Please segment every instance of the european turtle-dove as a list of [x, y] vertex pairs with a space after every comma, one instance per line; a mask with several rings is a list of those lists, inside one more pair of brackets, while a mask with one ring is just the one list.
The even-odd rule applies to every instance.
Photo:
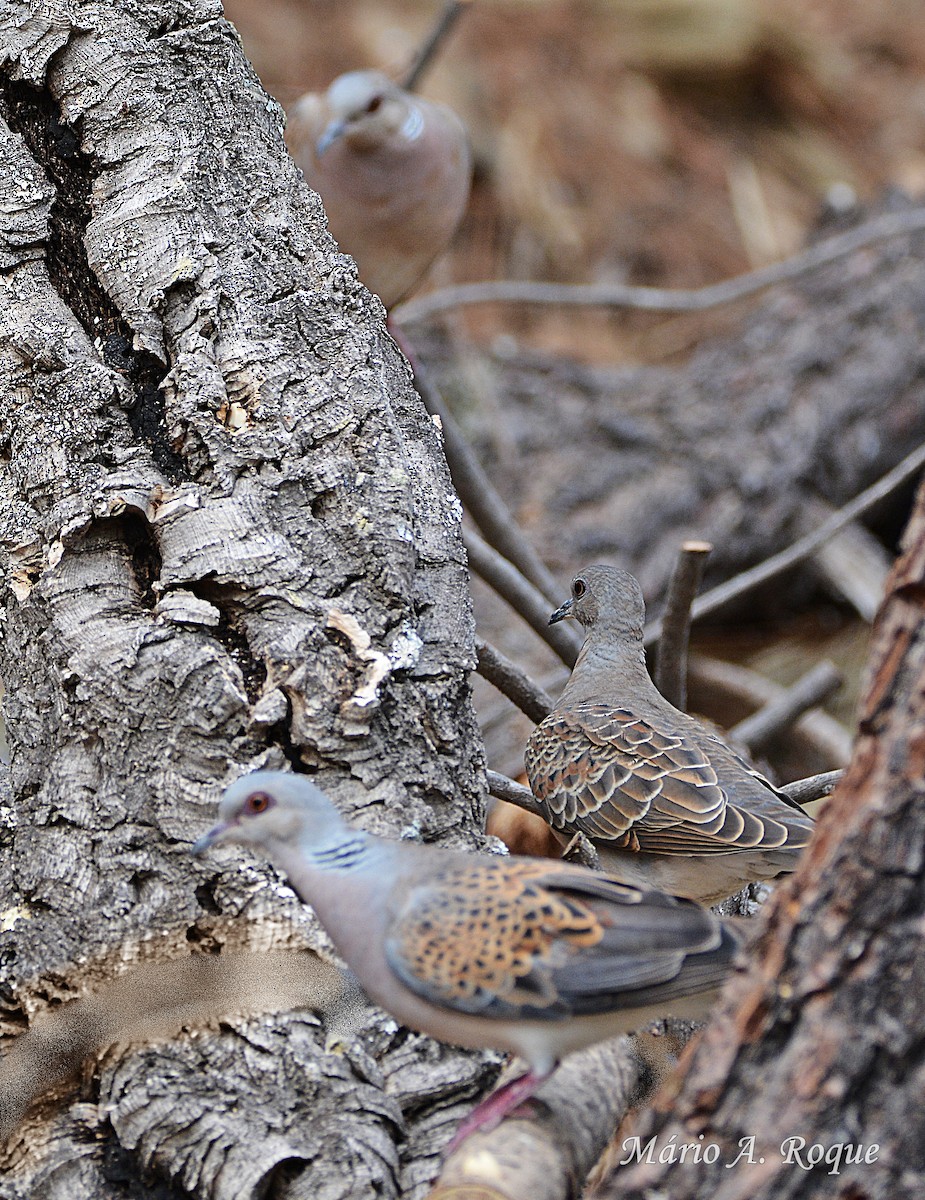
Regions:
[[477, 1128], [491, 1127], [532, 1094], [565, 1054], [669, 1014], [703, 1017], [727, 973], [743, 936], [738, 927], [687, 901], [623, 884], [603, 874], [551, 860], [474, 854], [384, 839], [350, 827], [323, 793], [303, 776], [271, 771], [250, 774], [230, 786], [220, 804], [220, 822], [195, 845], [195, 852], [230, 840], [256, 847], [283, 871], [300, 897], [313, 907], [336, 947], [371, 998], [403, 1024], [449, 1043], [476, 1048], [496, 1048], [517, 1054], [529, 1064], [528, 1073], [494, 1093], [464, 1124], [453, 1144]]
[[466, 133], [452, 110], [406, 91], [376, 70], [349, 71], [333, 81], [325, 94], [309, 93], [296, 102], [289, 114], [286, 137], [293, 157], [324, 202], [330, 230], [342, 249], [356, 260], [361, 280], [390, 308], [408, 292], [451, 239], [463, 215], [469, 193], [471, 166]]
[[661, 696], [647, 673], [643, 646], [644, 602], [638, 583], [628, 572], [604, 565], [592, 565], [573, 577], [571, 598], [550, 616], [550, 624], [571, 617], [584, 626], [586, 637], [569, 680], [552, 712], [536, 727], [528, 741], [524, 759], [530, 785], [553, 829], [566, 841], [578, 831], [589, 837], [606, 869], [625, 882], [655, 888], [711, 905], [748, 883], [792, 872], [812, 833], [813, 820], [699, 722], [674, 707]]

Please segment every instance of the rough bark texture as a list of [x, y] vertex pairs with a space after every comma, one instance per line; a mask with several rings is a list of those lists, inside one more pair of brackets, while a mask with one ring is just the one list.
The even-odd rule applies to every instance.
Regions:
[[[0, 659], [11, 748], [12, 799], [0, 809], [0, 1032], [19, 1034], [33, 1014], [85, 992], [137, 962], [204, 951], [324, 947], [319, 930], [264, 866], [192, 862], [187, 845], [210, 822], [221, 785], [242, 771], [267, 764], [320, 772], [325, 787], [364, 825], [413, 837], [474, 845], [482, 807], [481, 760], [467, 684], [474, 655], [459, 514], [438, 439], [372, 299], [324, 231], [322, 210], [284, 152], [280, 109], [260, 88], [216, 0], [53, 1], [0, 8], [0, 420], [4, 637]], [[380, 1027], [378, 1062], [324, 1054], [320, 1025], [298, 1012], [271, 1020], [231, 1023], [218, 1034], [120, 1052], [106, 1061], [96, 1105], [50, 1106], [19, 1138], [0, 1195], [128, 1196], [143, 1166], [155, 1169], [152, 1196], [184, 1187], [214, 1198], [257, 1195], [280, 1162], [289, 1162], [274, 1195], [398, 1195], [405, 1169], [425, 1175], [462, 1104], [487, 1084], [483, 1060]]]
[[[845, 1197], [872, 1200], [920, 1197], [925, 1191], [925, 1125], [921, 1104], [925, 1080], [925, 960], [921, 950], [925, 913], [925, 808], [922, 783], [925, 730], [925, 493], [922, 489], [877, 622], [855, 756], [846, 778], [833, 795], [800, 871], [778, 890], [750, 967], [731, 983], [724, 1004], [703, 1035], [677, 1093], [667, 1094], [631, 1133], [640, 1138], [643, 1161], [614, 1171], [601, 1189], [602, 1196], [709, 1200]], [[674, 1161], [682, 1144], [719, 1147], [715, 1162]], [[849, 1162], [847, 1147], [861, 1147], [862, 1161]]]

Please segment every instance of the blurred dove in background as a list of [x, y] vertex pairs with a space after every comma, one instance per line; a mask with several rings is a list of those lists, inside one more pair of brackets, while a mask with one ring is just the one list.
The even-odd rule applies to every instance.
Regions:
[[308, 184], [322, 196], [331, 232], [342, 250], [356, 260], [361, 280], [390, 308], [407, 294], [450, 241], [464, 213], [469, 194], [471, 163], [465, 129], [452, 110], [405, 90], [377, 70], [359, 70], [338, 76], [324, 94], [309, 93], [296, 102], [288, 114], [287, 143]]

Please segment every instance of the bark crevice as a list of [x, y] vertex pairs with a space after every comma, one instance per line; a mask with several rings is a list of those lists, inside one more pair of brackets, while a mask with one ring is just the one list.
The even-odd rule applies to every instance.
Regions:
[[[89, 339], [100, 348], [103, 361], [126, 380], [126, 409], [132, 430], [146, 443], [161, 470], [174, 482], [186, 477], [185, 464], [168, 441], [164, 401], [159, 387], [168, 369], [154, 354], [134, 347], [132, 330], [106, 292], [89, 263], [85, 241], [86, 230], [92, 218], [91, 193], [101, 167], [93, 155], [82, 150], [79, 132], [65, 121], [51, 90], [0, 75], [0, 113], [13, 131], [21, 136], [36, 162], [44, 170], [54, 189], [48, 220], [47, 236], [41, 242], [51, 284], [82, 326]], [[62, 53], [61, 49], [50, 59], [50, 68]]]

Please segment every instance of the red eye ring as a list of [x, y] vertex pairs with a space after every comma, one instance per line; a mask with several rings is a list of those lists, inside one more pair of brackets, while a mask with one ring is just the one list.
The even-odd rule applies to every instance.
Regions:
[[248, 796], [245, 802], [244, 811], [250, 815], [259, 815], [265, 812], [273, 803], [272, 798], [267, 792], [261, 791], [255, 791]]

